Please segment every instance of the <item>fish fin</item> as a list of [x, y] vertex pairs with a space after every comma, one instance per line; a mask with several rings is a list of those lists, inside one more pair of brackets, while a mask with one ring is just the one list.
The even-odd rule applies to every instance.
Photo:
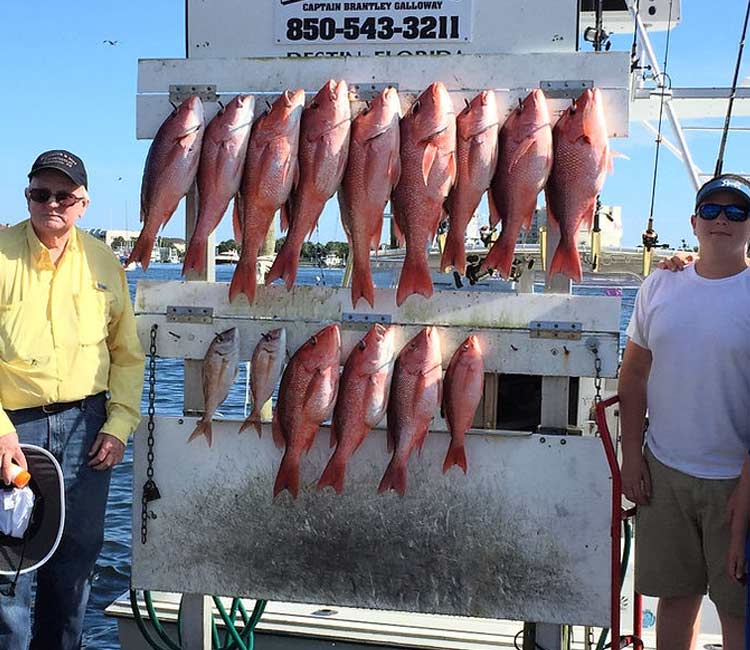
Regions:
[[438, 150], [437, 146], [431, 142], [428, 141], [425, 146], [422, 162], [422, 173], [425, 186], [428, 185], [429, 176], [437, 156]]
[[456, 154], [455, 150], [451, 152], [448, 164], [448, 174], [451, 180], [451, 186], [453, 185], [456, 179], [457, 175], [457, 163]]
[[286, 444], [286, 440], [283, 434], [278, 417], [277, 413], [275, 410], [272, 421], [272, 438], [274, 443], [277, 448], [281, 449], [285, 448]]
[[452, 268], [463, 275], [466, 270], [466, 258], [465, 245], [463, 237], [463, 233], [459, 233], [457, 229], [450, 228], [448, 232], [445, 243], [445, 245], [441, 259], [441, 268], [445, 273]]
[[457, 465], [463, 470], [465, 475], [467, 472], [467, 462], [465, 452], [464, 444], [457, 444], [455, 440], [451, 439], [450, 445], [445, 459], [443, 465], [443, 473], [445, 474], [452, 466]]
[[548, 221], [549, 221], [559, 227], [559, 219], [555, 216], [550, 199], [550, 191], [549, 186], [546, 186], [544, 191], [545, 193], [545, 202], [547, 214]]
[[270, 285], [275, 279], [282, 278], [284, 279], [287, 289], [291, 289], [294, 285], [298, 268], [300, 251], [290, 243], [290, 239], [287, 238], [278, 253], [273, 263], [266, 276], [265, 281], [266, 286]]
[[333, 448], [335, 447], [337, 442], [337, 438], [336, 431], [334, 426], [330, 426], [329, 448]]
[[191, 434], [187, 441], [189, 443], [201, 436], [206, 436], [208, 447], [212, 447], [212, 423], [210, 419], [208, 420], [201, 419], [198, 422], [194, 430]]
[[525, 139], [521, 143], [516, 150], [510, 163], [508, 169], [508, 173], [512, 172], [515, 166], [520, 162], [524, 155], [528, 152], [535, 142], [535, 137], [530, 137]]
[[194, 234], [190, 241], [183, 263], [182, 275], [185, 276], [192, 270], [198, 273], [203, 273], [206, 263], [206, 240], [198, 237]]
[[317, 484], [317, 489], [320, 490], [328, 486], [333, 487], [336, 493], [340, 495], [343, 491], [346, 467], [346, 461], [341, 453], [334, 452], [326, 466]]
[[548, 275], [551, 279], [557, 273], [562, 273], [576, 282], [580, 282], [582, 277], [582, 270], [580, 258], [574, 241], [571, 242], [561, 239], [551, 261]]
[[401, 173], [401, 165], [400, 156], [398, 150], [390, 151], [389, 157], [388, 174], [391, 184], [391, 188], [395, 188], [400, 179]]
[[288, 490], [294, 499], [297, 498], [299, 490], [299, 457], [290, 453], [288, 448], [284, 455], [275, 481], [273, 493], [274, 497], [284, 490]]
[[514, 257], [515, 243], [510, 237], [504, 236], [505, 230], [503, 230], [497, 240], [493, 243], [492, 247], [480, 266], [480, 273], [487, 270], [497, 270], [503, 278], [507, 279], [509, 277]]
[[405, 238], [403, 230], [401, 223], [402, 223], [400, 214], [395, 205], [391, 202], [392, 219], [391, 224], [392, 224], [393, 234], [399, 246], [402, 247], [405, 245]]
[[290, 196], [285, 203], [283, 203], [280, 209], [280, 228], [282, 232], [288, 231], [291, 225], [291, 211], [292, 213], [291, 204], [292, 200]]
[[494, 195], [493, 187], [491, 187], [487, 193], [489, 212], [489, 222], [492, 227], [496, 226], [501, 221], [502, 217], [498, 209], [496, 201]]
[[136, 243], [129, 256], [126, 264], [133, 262], [140, 262], [143, 270], [146, 271], [149, 265], [154, 242], [156, 235], [144, 228], [141, 232]]
[[352, 274], [352, 282], [351, 291], [352, 307], [356, 309], [356, 305], [360, 298], [364, 298], [374, 309], [374, 286], [369, 264], [365, 267], [362, 263], [359, 268], [355, 268]]
[[381, 493], [391, 489], [396, 491], [403, 497], [406, 491], [406, 464], [400, 457], [393, 456], [378, 487], [378, 492]]
[[430, 298], [433, 293], [433, 286], [426, 260], [424, 253], [410, 255], [408, 248], [398, 283], [396, 300], [397, 306], [401, 306], [408, 296], [416, 293], [422, 295], [426, 298]]
[[259, 439], [262, 435], [260, 412], [253, 404], [253, 409], [241, 426], [238, 433], [241, 433], [252, 426], [256, 429]]
[[229, 301], [233, 302], [236, 297], [241, 293], [245, 294], [249, 304], [253, 304], [256, 291], [257, 280], [256, 279], [256, 264], [257, 256], [252, 254], [250, 251], [243, 248], [241, 256], [233, 274], [229, 290]]
[[235, 241], [240, 242], [243, 240], [243, 235], [242, 216], [244, 208], [243, 205], [243, 196], [238, 192], [235, 196], [233, 206], [232, 220], [234, 237]]

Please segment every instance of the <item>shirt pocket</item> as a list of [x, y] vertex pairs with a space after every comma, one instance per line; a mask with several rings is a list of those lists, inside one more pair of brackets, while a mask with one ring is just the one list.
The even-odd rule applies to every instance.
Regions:
[[111, 299], [107, 290], [97, 285], [83, 289], [79, 294], [73, 296], [78, 319], [78, 331], [80, 344], [85, 346], [98, 344], [104, 340], [108, 334], [109, 306]]
[[48, 322], [43, 314], [35, 313], [36, 304], [32, 301], [0, 304], [0, 357], [4, 362], [16, 365], [25, 363], [31, 365], [44, 362], [48, 357], [45, 348], [41, 343], [46, 340], [46, 333], [45, 328]]

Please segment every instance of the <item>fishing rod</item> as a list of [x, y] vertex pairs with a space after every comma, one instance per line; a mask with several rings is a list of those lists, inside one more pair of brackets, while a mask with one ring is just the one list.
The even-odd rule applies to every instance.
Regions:
[[716, 177], [722, 173], [725, 150], [731, 118], [736, 92], [740, 67], [744, 46], [748, 23], [748, 19], [750, 16], [750, 0], [748, 2], [738, 53], [726, 117], [714, 175]]

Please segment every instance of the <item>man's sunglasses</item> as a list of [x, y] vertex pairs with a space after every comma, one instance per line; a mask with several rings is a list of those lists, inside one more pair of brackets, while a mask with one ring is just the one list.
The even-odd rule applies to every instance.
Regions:
[[750, 209], [746, 206], [736, 205], [724, 205], [709, 203], [704, 203], [699, 206], [697, 212], [698, 216], [705, 220], [715, 220], [723, 210], [727, 220], [734, 222], [743, 222], [747, 220], [750, 213]]
[[64, 191], [53, 192], [47, 188], [30, 188], [28, 191], [29, 198], [34, 202], [44, 204], [54, 197], [54, 201], [59, 205], [63, 207], [68, 208], [73, 206], [80, 201], [85, 200], [85, 197], [79, 197], [71, 193]]

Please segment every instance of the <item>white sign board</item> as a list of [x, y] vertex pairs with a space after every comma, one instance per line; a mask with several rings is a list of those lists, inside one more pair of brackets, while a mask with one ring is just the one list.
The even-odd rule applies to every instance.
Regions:
[[304, 0], [187, 0], [187, 49], [189, 58], [302, 57], [396, 56], [479, 53], [575, 52], [578, 40], [578, 1], [574, 0], [427, 0], [356, 2], [309, 2]]

